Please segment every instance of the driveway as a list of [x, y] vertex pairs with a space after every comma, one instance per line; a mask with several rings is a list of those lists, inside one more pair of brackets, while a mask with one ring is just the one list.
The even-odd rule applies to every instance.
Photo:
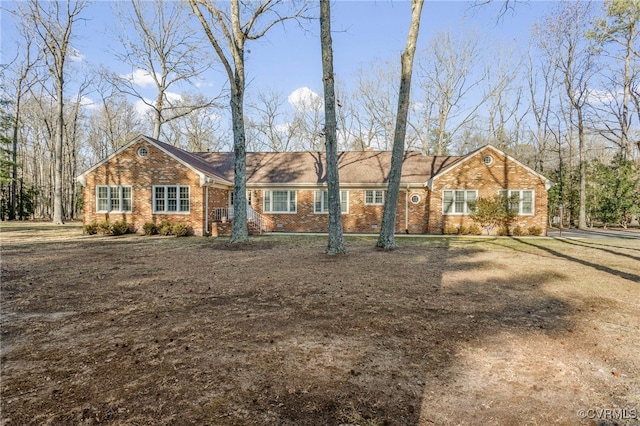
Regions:
[[[640, 239], [640, 230], [635, 229], [631, 230], [607, 229], [595, 229], [583, 230], [572, 228], [562, 228], [562, 238], [591, 239], [617, 238], [632, 239]], [[547, 232], [547, 236], [555, 238], [560, 238], [560, 230], [557, 228], [549, 228]]]

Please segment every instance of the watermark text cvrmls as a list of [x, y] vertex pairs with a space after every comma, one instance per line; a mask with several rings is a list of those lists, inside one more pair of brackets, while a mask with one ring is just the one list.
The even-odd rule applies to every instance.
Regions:
[[592, 409], [582, 409], [577, 412], [578, 416], [583, 419], [610, 420], [637, 420], [640, 418], [637, 408], [623, 408], [609, 409], [603, 408], [596, 408]]

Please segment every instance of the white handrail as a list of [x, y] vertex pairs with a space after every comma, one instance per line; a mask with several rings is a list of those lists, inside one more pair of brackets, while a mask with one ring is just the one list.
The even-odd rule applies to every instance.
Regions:
[[[247, 206], [247, 221], [253, 224], [259, 233], [268, 232], [273, 228], [271, 219], [255, 211], [251, 206]], [[229, 222], [233, 220], [234, 214], [233, 207], [215, 207], [212, 208], [210, 217], [212, 222]]]

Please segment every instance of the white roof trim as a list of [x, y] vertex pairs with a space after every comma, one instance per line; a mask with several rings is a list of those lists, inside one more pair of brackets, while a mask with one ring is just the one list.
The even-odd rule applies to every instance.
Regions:
[[439, 172], [423, 184], [431, 190], [433, 186], [433, 182], [440, 176], [445, 174], [468, 161], [477, 154], [489, 149], [500, 155], [505, 156], [508, 160], [513, 162], [524, 168], [529, 172], [543, 180], [545, 184], [545, 188], [547, 191], [554, 185], [548, 178], [537, 172], [505, 152], [493, 146], [488, 144], [473, 151], [468, 154], [461, 160]]

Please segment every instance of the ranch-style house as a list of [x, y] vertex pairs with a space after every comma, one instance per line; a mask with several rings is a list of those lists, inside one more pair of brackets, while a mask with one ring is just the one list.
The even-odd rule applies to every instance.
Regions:
[[[140, 136], [84, 172], [78, 179], [83, 186], [84, 208], [84, 223], [124, 219], [139, 231], [146, 222], [182, 222], [192, 227], [195, 235], [229, 235], [235, 207], [233, 197], [233, 152], [189, 152], [146, 136]], [[416, 152], [405, 152], [396, 220], [397, 233], [441, 234], [452, 227], [471, 227], [470, 204], [480, 197], [492, 197], [496, 195], [518, 195], [517, 216], [512, 224], [526, 230], [535, 226], [545, 234], [547, 225], [547, 192], [551, 185], [549, 180], [509, 155], [488, 144], [464, 156], [429, 156]], [[255, 233], [268, 232], [326, 232], [328, 228], [325, 156], [322, 152], [250, 152], [246, 156], [247, 192], [247, 213], [250, 230]], [[346, 233], [377, 233], [381, 222], [392, 152], [385, 151], [339, 152], [339, 170], [343, 226]]]

